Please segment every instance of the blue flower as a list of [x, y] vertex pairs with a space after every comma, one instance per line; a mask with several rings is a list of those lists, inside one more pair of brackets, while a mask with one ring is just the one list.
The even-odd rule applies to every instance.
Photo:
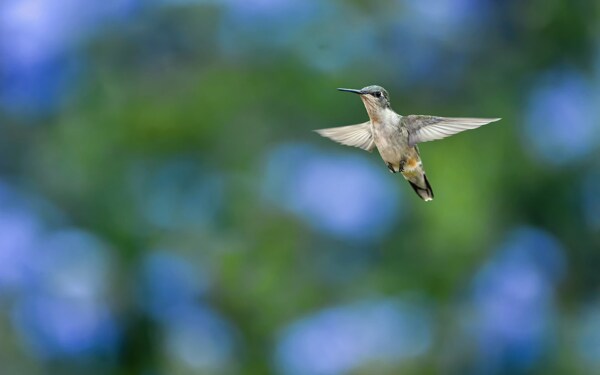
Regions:
[[23, 289], [13, 310], [13, 322], [30, 352], [42, 358], [52, 358], [90, 355], [101, 352], [108, 354], [113, 350], [118, 338], [118, 329], [106, 300], [109, 278], [109, 250], [103, 243], [91, 234], [74, 228], [49, 233], [38, 239], [37, 245], [39, 249], [29, 261], [34, 264], [28, 276], [27, 289]]
[[497, 373], [508, 368], [526, 369], [534, 365], [548, 348], [554, 332], [552, 324], [555, 314], [554, 290], [558, 281], [563, 277], [565, 269], [565, 261], [562, 247], [552, 236], [541, 230], [529, 228], [519, 228], [513, 232], [508, 241], [502, 245], [476, 275], [473, 287], [472, 300], [475, 318], [467, 323], [477, 338], [479, 345], [479, 366], [486, 369], [486, 373]]
[[281, 373], [292, 375], [330, 375], [346, 373], [374, 361], [390, 364], [395, 364], [405, 359], [425, 354], [429, 349], [432, 339], [432, 323], [427, 309], [420, 305], [405, 301], [392, 299], [367, 301], [326, 309], [303, 318], [287, 327], [283, 330], [277, 346], [276, 364]]
[[22, 115], [28, 115], [52, 111], [58, 106], [77, 76], [81, 61], [74, 51], [77, 44], [84, 40], [104, 19], [124, 15], [133, 0], [120, 0], [105, 2], [93, 2], [82, 6], [81, 2], [76, 0], [5, 0], [0, 3], [0, 85], [0, 104], [10, 112]]
[[380, 238], [394, 228], [400, 211], [401, 192], [383, 166], [377, 166], [362, 157], [353, 155], [332, 155], [323, 153], [309, 147], [300, 145], [283, 145], [269, 153], [267, 160], [264, 194], [268, 200], [297, 215], [314, 228], [332, 235], [350, 240], [372, 241]]
[[43, 290], [50, 294], [56, 294], [71, 298], [89, 298], [93, 300], [105, 298], [109, 287], [110, 273], [110, 252], [107, 246], [90, 233], [75, 229], [65, 229], [58, 231], [52, 232], [43, 239], [43, 250], [38, 255], [36, 277], [38, 285], [36, 289]]
[[150, 316], [159, 321], [169, 321], [175, 319], [179, 311], [187, 309], [194, 304], [208, 288], [208, 280], [206, 275], [193, 267], [188, 261], [171, 253], [155, 251], [146, 256], [142, 264], [141, 275], [141, 283], [139, 293], [139, 298], [143, 308]]
[[173, 360], [189, 368], [215, 374], [233, 365], [233, 354], [236, 340], [234, 328], [225, 318], [202, 302], [202, 297], [209, 287], [208, 275], [192, 266], [188, 260], [168, 252], [154, 251], [143, 260], [141, 271], [141, 282], [138, 297], [144, 311], [155, 320], [164, 336], [164, 348]]
[[526, 146], [541, 162], [550, 164], [554, 166], [567, 166], [588, 156], [597, 143], [599, 134], [596, 124], [596, 119], [598, 114], [595, 94], [587, 80], [578, 72], [571, 70], [558, 70], [541, 75], [529, 95], [529, 101], [526, 112], [526, 121], [523, 135]]
[[85, 297], [76, 298], [58, 295], [52, 295], [41, 293], [34, 293], [26, 296], [17, 304], [13, 312], [13, 321], [19, 332], [29, 352], [43, 359], [84, 356], [101, 353], [112, 354], [118, 338], [118, 331], [114, 319], [107, 306], [101, 301]]
[[18, 290], [26, 285], [30, 280], [36, 259], [38, 255], [36, 250], [41, 233], [39, 220], [34, 214], [26, 210], [10, 210], [2, 209], [0, 212], [0, 289]]
[[26, 349], [32, 354], [42, 359], [73, 357], [112, 353], [119, 338], [118, 327], [106, 299], [109, 286], [111, 258], [110, 250], [100, 239], [89, 233], [78, 229], [70, 228], [51, 231], [44, 227], [42, 220], [32, 208], [43, 203], [31, 197], [25, 198], [0, 182], [0, 288], [12, 290], [15, 303], [12, 307], [12, 322]]
[[391, 49], [392, 59], [400, 64], [400, 68], [396, 68], [401, 74], [402, 79], [424, 85], [440, 86], [444, 89], [463, 79], [468, 71], [469, 60], [475, 49], [482, 44], [482, 37], [484, 29], [489, 25], [492, 14], [489, 1], [465, 0], [437, 0], [425, 2], [417, 0], [398, 0], [399, 13], [396, 22], [392, 25], [393, 35]]
[[456, 38], [465, 36], [485, 25], [485, 19], [491, 15], [489, 7], [489, 2], [485, 0], [436, 0], [425, 2], [417, 0], [400, 0], [401, 5], [404, 7], [401, 19], [401, 22], [409, 25], [412, 32], [427, 37], [452, 42], [459, 42]]
[[225, 373], [227, 369], [235, 368], [234, 354], [235, 348], [235, 332], [228, 322], [216, 312], [198, 304], [178, 312], [176, 318], [166, 323], [163, 329], [165, 336], [165, 350], [174, 359], [186, 367], [196, 370], [201, 370], [207, 373]]

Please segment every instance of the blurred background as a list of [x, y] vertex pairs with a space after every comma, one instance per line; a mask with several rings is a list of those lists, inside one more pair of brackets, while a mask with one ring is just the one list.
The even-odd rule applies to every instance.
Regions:
[[[600, 374], [600, 85], [600, 3], [559, 0], [457, 0], [331, 1], [287, 0], [1, 0], [0, 11], [0, 368], [1, 374], [271, 374], [294, 375], [395, 374]], [[363, 122], [368, 118], [359, 97], [334, 91], [336, 87], [360, 88], [375, 83], [387, 88], [398, 113], [504, 118], [500, 122], [438, 142], [422, 144], [421, 153], [437, 199], [425, 205], [400, 176], [390, 174], [378, 155], [334, 144], [310, 130]]]

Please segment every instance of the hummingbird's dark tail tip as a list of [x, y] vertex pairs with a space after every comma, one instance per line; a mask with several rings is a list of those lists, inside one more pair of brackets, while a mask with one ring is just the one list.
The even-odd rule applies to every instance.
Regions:
[[425, 185], [424, 187], [421, 187], [409, 180], [408, 181], [418, 196], [425, 201], [429, 201], [433, 200], [434, 196], [431, 186], [425, 174], [423, 174], [423, 178]]

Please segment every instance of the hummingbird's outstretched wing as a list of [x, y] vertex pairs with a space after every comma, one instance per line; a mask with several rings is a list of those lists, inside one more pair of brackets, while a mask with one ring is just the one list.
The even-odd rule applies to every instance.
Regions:
[[370, 121], [361, 124], [339, 127], [314, 130], [320, 135], [331, 139], [344, 145], [361, 148], [368, 151], [372, 151], [375, 145], [374, 143]]
[[408, 130], [409, 136], [409, 145], [413, 146], [419, 143], [442, 139], [463, 131], [477, 128], [483, 125], [500, 120], [500, 118], [451, 118], [431, 116], [421, 115], [411, 115], [402, 117], [402, 125]]

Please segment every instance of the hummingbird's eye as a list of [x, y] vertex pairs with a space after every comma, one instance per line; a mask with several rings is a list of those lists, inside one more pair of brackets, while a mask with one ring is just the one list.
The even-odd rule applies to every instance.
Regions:
[[374, 93], [374, 96], [378, 98], [382, 97], [381, 96], [381, 92], [378, 91]]

